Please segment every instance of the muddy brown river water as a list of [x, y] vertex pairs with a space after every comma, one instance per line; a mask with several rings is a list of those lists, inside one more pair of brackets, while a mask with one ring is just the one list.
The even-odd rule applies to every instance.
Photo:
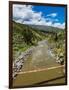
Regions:
[[[50, 48], [48, 44], [48, 41], [46, 40], [39, 42], [37, 46], [36, 45], [32, 53], [27, 59], [28, 60], [25, 60], [21, 70], [20, 73], [19, 71], [17, 76], [16, 79], [13, 80], [13, 85], [14, 87], [26, 85], [30, 85], [41, 82], [50, 80], [55, 79], [54, 81], [48, 82], [53, 84], [56, 83], [65, 83], [65, 78], [63, 72], [63, 66], [60, 66], [57, 62], [56, 64], [56, 59]], [[46, 81], [45, 84], [47, 84]]]
[[48, 44], [48, 41], [46, 40], [44, 40], [40, 42], [39, 41], [38, 46], [36, 46], [32, 53], [24, 63], [23, 67], [21, 71], [25, 71], [37, 69], [44, 68], [48, 67], [46, 68], [50, 67], [59, 65], [56, 63], [56, 59], [50, 48]]

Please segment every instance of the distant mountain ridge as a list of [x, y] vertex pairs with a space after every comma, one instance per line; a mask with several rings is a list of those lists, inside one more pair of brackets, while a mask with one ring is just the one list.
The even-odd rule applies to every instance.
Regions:
[[59, 32], [60, 30], [63, 31], [65, 29], [62, 29], [55, 27], [42, 25], [31, 25], [29, 24], [30, 27], [40, 30], [51, 32]]

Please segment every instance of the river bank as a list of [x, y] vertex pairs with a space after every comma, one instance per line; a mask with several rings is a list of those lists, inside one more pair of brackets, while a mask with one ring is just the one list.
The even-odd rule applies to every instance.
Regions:
[[[13, 62], [13, 78], [15, 78], [17, 76], [17, 72], [20, 72], [23, 67], [26, 68], [26, 66], [28, 67], [29, 66], [32, 64], [32, 67], [36, 67], [36, 69], [40, 68], [40, 67], [42, 68], [41, 65], [42, 65], [43, 67], [45, 67], [45, 65], [44, 62], [46, 62], [46, 60], [48, 60], [48, 59], [52, 59], [52, 57], [54, 57], [54, 55], [50, 49], [48, 45], [48, 41], [47, 40], [43, 40], [38, 42], [37, 46], [33, 46], [24, 52], [21, 53], [21, 55]], [[32, 56], [32, 59], [30, 63], [32, 63], [29, 65], [29, 62], [28, 65], [24, 65], [24, 63], [27, 61], [28, 57], [31, 57]], [[42, 64], [40, 65], [40, 63]], [[32, 53], [34, 53], [32, 54]], [[47, 58], [47, 59], [46, 58]], [[49, 61], [48, 61], [49, 62]], [[42, 63], [41, 62], [42, 62]], [[43, 64], [43, 65], [42, 65]]]

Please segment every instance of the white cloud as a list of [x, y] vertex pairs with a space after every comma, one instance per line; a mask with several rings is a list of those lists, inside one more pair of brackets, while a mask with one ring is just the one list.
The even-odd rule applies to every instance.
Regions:
[[53, 26], [56, 27], [63, 29], [65, 29], [65, 23], [60, 24], [62, 23], [54, 23]]
[[[32, 11], [32, 6], [31, 5], [13, 5], [13, 17], [15, 20], [19, 20], [20, 23], [20, 20], [22, 21], [22, 20], [25, 20], [25, 19], [31, 19], [32, 17], [31, 17], [33, 13], [33, 11]], [[21, 19], [23, 19], [21, 20]]]
[[56, 17], [57, 15], [57, 13], [50, 13], [52, 14], [48, 14], [47, 16]]
[[[30, 24], [39, 25], [43, 25], [52, 26], [60, 28], [64, 28], [65, 27], [65, 23], [61, 24], [62, 23], [58, 23], [58, 19], [46, 18], [45, 19], [42, 15], [42, 12], [37, 12], [33, 11], [33, 8], [32, 10], [33, 6], [31, 5], [13, 5], [13, 20], [15, 20], [17, 22], [25, 24]], [[48, 16], [56, 17], [57, 15], [57, 13], [54, 13], [47, 15]], [[54, 23], [53, 24], [53, 22], [54, 22]]]

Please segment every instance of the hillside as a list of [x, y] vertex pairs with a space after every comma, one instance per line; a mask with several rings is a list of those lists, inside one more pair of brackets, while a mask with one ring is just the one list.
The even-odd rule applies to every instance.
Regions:
[[14, 59], [18, 56], [19, 56], [20, 53], [26, 50], [30, 47], [37, 44], [38, 41], [42, 41], [41, 40], [46, 38], [46, 34], [36, 29], [34, 29], [31, 27], [27, 25], [22, 24], [14, 22], [13, 23], [13, 51]]
[[[54, 82], [57, 83], [62, 82], [60, 83], [65, 83], [65, 76], [64, 78], [65, 70], [64, 66], [65, 64], [65, 30], [60, 31], [62, 30], [57, 29], [59, 32], [56, 33], [56, 28], [53, 29], [54, 31], [52, 32], [52, 28], [50, 28], [50, 32], [52, 33], [49, 33], [46, 31], [40, 30], [36, 28], [31, 27], [31, 26], [18, 23], [13, 22], [13, 60], [16, 60], [14, 61], [13, 62], [13, 85], [14, 87], [20, 85], [29, 85], [29, 84], [31, 85], [37, 83], [43, 82], [43, 80], [47, 81], [55, 79], [54, 80], [54, 81], [47, 82], [49, 83], [53, 83], [54, 85]], [[41, 80], [39, 76], [39, 75], [41, 74]], [[43, 84], [47, 84], [46, 82]], [[32, 79], [32, 80], [30, 79], [31, 77]], [[47, 30], [47, 28], [45, 29]], [[29, 79], [28, 77], [29, 75]], [[26, 79], [26, 83], [25, 81]], [[37, 72], [34, 72], [35, 71]], [[59, 77], [61, 78], [58, 78]]]
[[29, 25], [30, 27], [35, 28], [36, 26], [36, 29], [50, 33], [49, 32], [57, 33], [61, 31], [61, 32], [65, 29], [62, 29], [50, 26], [42, 25]]
[[[54, 51], [57, 56], [57, 52], [59, 55], [62, 51], [63, 54], [64, 52], [65, 43], [64, 45], [65, 39], [65, 30], [62, 30], [57, 28], [45, 26], [34, 25], [30, 26], [32, 25], [27, 25], [14, 22], [13, 23], [13, 59], [15, 60], [21, 53], [22, 52], [26, 51], [26, 50], [32, 46], [36, 46], [37, 45], [39, 41], [41, 41], [45, 39], [48, 40], [49, 44], [50, 47], [53, 48]], [[43, 27], [45, 29], [42, 29]], [[39, 29], [40, 27], [41, 29]]]

